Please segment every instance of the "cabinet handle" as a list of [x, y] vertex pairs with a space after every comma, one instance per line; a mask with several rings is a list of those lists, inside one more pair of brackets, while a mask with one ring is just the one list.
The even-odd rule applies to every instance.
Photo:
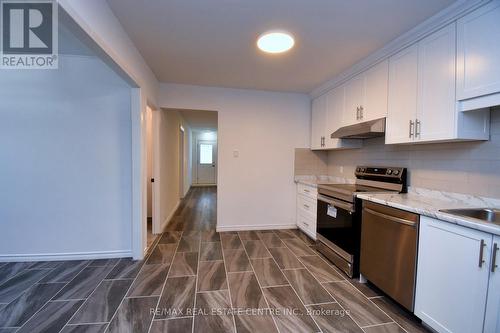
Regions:
[[303, 224], [309, 227], [309, 223], [307, 223], [304, 221], [302, 221]]
[[409, 138], [411, 139], [413, 136], [413, 130], [414, 124], [413, 120], [410, 120], [409, 123]]
[[363, 106], [360, 106], [360, 119], [362, 120], [364, 117], [364, 111], [363, 113], [364, 109]]
[[309, 209], [310, 208], [309, 205], [305, 204], [303, 204], [304, 208]]
[[491, 271], [491, 272], [495, 272], [495, 269], [499, 266], [496, 264], [496, 260], [497, 252], [499, 249], [499, 248], [497, 244], [498, 243], [494, 243], [492, 256]]
[[420, 120], [416, 119], [415, 124], [415, 137], [419, 136], [420, 138], [420, 132], [421, 124]]
[[359, 115], [360, 114], [359, 110], [360, 112], [359, 105], [356, 110], [356, 119], [358, 120], [360, 119]]
[[307, 189], [302, 190], [307, 193], [309, 193], [311, 192]]
[[486, 246], [485, 242], [482, 238], [480, 244], [479, 261], [479, 265], [477, 265], [481, 268], [484, 262], [485, 262], [483, 258], [484, 247]]

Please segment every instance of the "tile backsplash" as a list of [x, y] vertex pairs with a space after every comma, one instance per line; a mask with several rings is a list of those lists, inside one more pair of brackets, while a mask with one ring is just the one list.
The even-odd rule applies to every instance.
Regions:
[[363, 148], [351, 150], [311, 152], [307, 149], [296, 149], [295, 164], [295, 175], [303, 175], [307, 174], [316, 175], [324, 174], [325, 170], [327, 175], [349, 178], [353, 177], [356, 165], [367, 165], [396, 166], [407, 167], [409, 171], [409, 182], [410, 186], [489, 197], [500, 198], [500, 106], [491, 111], [491, 128], [489, 141], [424, 144], [416, 145], [384, 145], [384, 138], [377, 138], [364, 141]]

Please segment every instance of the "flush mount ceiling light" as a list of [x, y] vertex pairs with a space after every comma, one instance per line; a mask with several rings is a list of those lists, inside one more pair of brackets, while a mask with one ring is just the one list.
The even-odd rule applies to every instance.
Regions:
[[258, 38], [257, 43], [258, 48], [263, 51], [269, 53], [281, 53], [285, 52], [289, 50], [294, 46], [295, 42], [293, 37], [289, 33], [281, 31], [274, 31], [270, 32], [267, 32], [263, 34]]

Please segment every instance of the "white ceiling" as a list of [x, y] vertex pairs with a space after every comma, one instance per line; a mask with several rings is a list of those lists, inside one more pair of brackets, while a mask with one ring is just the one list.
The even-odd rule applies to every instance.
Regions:
[[[307, 92], [345, 70], [374, 51], [455, 1], [451, 0], [150, 0], [146, 1], [128, 0], [107, 0], [115, 14], [160, 81], [166, 82], [281, 91]], [[296, 37], [296, 47], [286, 54], [276, 55], [262, 54], [255, 46], [256, 39], [261, 33], [273, 29], [285, 29]]]
[[209, 130], [216, 131], [218, 126], [218, 115], [217, 111], [190, 110], [186, 109], [181, 109], [183, 110], [178, 110], [185, 121], [189, 124], [192, 129], [197, 130]]

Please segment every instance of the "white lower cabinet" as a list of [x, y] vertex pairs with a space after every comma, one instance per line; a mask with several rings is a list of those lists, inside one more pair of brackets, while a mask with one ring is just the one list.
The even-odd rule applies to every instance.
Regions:
[[490, 273], [486, 311], [484, 328], [484, 332], [493, 332], [497, 333], [500, 332], [500, 236], [493, 236], [493, 245], [490, 268]]
[[[438, 332], [452, 332], [456, 333], [477, 332], [488, 332], [498, 332], [498, 319], [500, 291], [498, 272], [490, 273], [492, 263], [493, 235], [483, 232], [422, 216], [420, 222], [415, 303], [415, 315], [428, 325]], [[485, 325], [485, 311], [488, 312]], [[488, 311], [486, 311], [488, 299]]]
[[315, 240], [316, 238], [316, 217], [317, 201], [316, 197], [317, 193], [317, 189], [315, 187], [302, 184], [298, 184], [297, 191], [297, 202], [296, 219], [297, 227], [305, 233], [310, 237]]

